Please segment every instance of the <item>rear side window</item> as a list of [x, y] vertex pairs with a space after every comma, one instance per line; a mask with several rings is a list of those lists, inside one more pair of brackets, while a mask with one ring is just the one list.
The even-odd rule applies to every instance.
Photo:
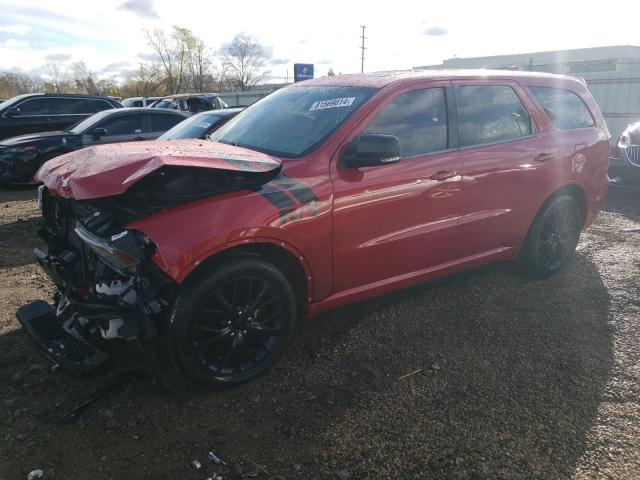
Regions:
[[561, 89], [545, 87], [528, 87], [542, 107], [554, 126], [559, 129], [566, 130], [590, 127], [594, 125], [594, 121], [589, 111], [579, 96], [573, 92]]
[[152, 132], [163, 132], [171, 128], [184, 119], [180, 115], [175, 115], [151, 114], [150, 117], [151, 125], [150, 127]]
[[104, 122], [100, 127], [106, 128], [108, 136], [125, 135], [129, 135], [142, 132], [143, 115], [130, 115], [128, 116], [120, 117]]
[[445, 89], [441, 88], [431, 88], [413, 91], [400, 95], [389, 103], [373, 120], [367, 127], [363, 133], [371, 134], [373, 133], [395, 135], [399, 140], [402, 158], [427, 154], [448, 149], [448, 136]]
[[106, 101], [98, 99], [83, 99], [83, 105], [84, 113], [96, 113], [105, 110], [115, 108], [111, 104]]
[[461, 146], [471, 146], [506, 141], [532, 135], [534, 130], [530, 116], [514, 90], [510, 86], [502, 85], [484, 85], [482, 86], [461, 86], [456, 88], [456, 98], [459, 126], [459, 138]]
[[83, 98], [53, 98], [52, 102], [54, 106], [55, 114], [62, 115], [66, 115], [83, 114], [87, 113]]

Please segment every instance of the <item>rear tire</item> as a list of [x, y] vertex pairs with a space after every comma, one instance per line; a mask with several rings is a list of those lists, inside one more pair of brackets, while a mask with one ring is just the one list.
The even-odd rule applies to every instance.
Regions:
[[282, 271], [258, 255], [231, 260], [211, 270], [183, 291], [176, 300], [169, 324], [168, 339], [174, 363], [187, 378], [204, 387], [214, 387], [239, 384], [252, 379], [266, 371], [280, 356], [293, 337], [297, 315], [297, 303], [293, 288]]
[[578, 242], [582, 226], [582, 217], [578, 203], [571, 197], [567, 195], [559, 195], [546, 203], [536, 217], [526, 237], [521, 256], [524, 267], [529, 274], [538, 278], [545, 278], [558, 272], [566, 265], [573, 255]]

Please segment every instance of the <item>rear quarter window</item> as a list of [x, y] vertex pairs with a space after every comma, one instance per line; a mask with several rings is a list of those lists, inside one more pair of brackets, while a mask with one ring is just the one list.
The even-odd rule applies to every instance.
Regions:
[[549, 87], [529, 87], [529, 89], [539, 103], [550, 120], [555, 127], [561, 130], [565, 130], [592, 127], [595, 123], [588, 109], [580, 97], [575, 93], [567, 90]]

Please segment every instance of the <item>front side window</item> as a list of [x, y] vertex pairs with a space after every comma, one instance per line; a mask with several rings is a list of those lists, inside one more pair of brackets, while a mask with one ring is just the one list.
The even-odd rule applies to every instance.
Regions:
[[445, 92], [444, 88], [429, 88], [409, 92], [400, 95], [389, 103], [374, 119], [367, 127], [363, 133], [371, 134], [375, 133], [393, 135], [399, 139], [402, 158], [432, 153], [448, 149], [447, 110]]
[[212, 140], [239, 146], [265, 153], [288, 158], [297, 158], [305, 155], [315, 149], [331, 135], [354, 112], [376, 92], [376, 88], [325, 86], [301, 86], [285, 88], [274, 92], [245, 110], [210, 136]]
[[506, 141], [532, 135], [534, 130], [532, 121], [527, 111], [512, 87], [504, 85], [483, 85], [481, 86], [461, 86], [456, 88], [456, 99], [459, 127], [459, 138], [461, 146], [471, 146]]
[[570, 91], [556, 88], [540, 87], [528, 87], [534, 96], [541, 105], [554, 126], [561, 130], [566, 130], [590, 127], [594, 125], [593, 119], [585, 105], [578, 95]]
[[143, 115], [130, 115], [128, 116], [120, 117], [106, 121], [99, 126], [106, 129], [108, 136], [129, 135], [142, 132]]
[[53, 112], [50, 98], [35, 98], [24, 101], [16, 106], [19, 110], [19, 116], [47, 115], [51, 115]]

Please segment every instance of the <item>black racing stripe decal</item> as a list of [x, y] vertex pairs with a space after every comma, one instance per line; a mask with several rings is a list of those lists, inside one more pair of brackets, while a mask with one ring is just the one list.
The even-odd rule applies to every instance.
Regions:
[[271, 188], [268, 184], [261, 187], [258, 193], [275, 206], [279, 211], [280, 218], [282, 217], [292, 210], [296, 208], [295, 202], [286, 194], [272, 187]]
[[318, 201], [318, 199], [314, 192], [307, 186], [291, 178], [284, 175], [280, 175], [271, 182], [293, 195], [302, 205], [314, 201]]

